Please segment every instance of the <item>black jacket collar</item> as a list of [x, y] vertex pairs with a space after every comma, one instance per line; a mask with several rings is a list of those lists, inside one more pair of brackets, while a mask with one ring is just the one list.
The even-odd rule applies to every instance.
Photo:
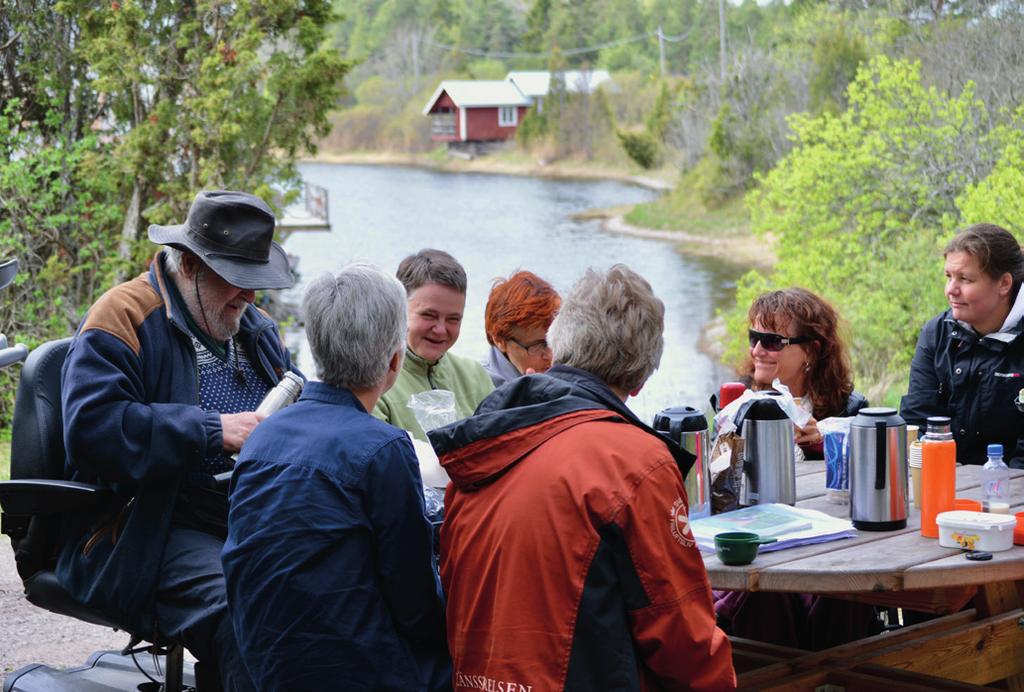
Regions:
[[429, 439], [439, 456], [456, 450], [481, 439], [495, 438], [505, 433], [531, 426], [575, 411], [601, 409], [613, 412], [631, 424], [657, 437], [665, 443], [685, 478], [696, 459], [692, 454], [641, 421], [600, 378], [586, 371], [558, 364], [545, 373], [520, 377], [496, 389], [481, 402], [473, 416], [445, 427], [427, 432]]

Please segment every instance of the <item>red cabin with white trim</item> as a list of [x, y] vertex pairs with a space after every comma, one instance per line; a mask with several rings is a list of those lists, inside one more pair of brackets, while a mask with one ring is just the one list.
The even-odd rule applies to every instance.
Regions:
[[443, 142], [498, 141], [513, 138], [519, 123], [526, 114], [531, 102], [514, 83], [507, 81], [463, 80], [447, 80], [441, 81], [422, 113], [432, 118], [431, 140]]

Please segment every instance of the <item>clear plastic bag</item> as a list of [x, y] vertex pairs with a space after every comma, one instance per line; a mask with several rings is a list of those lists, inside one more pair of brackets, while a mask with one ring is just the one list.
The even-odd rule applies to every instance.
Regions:
[[770, 396], [794, 423], [799, 428], [804, 428], [811, 417], [810, 412], [806, 411], [795, 401], [787, 387], [776, 377], [771, 388], [782, 396], [771, 395], [768, 390], [756, 391], [748, 389], [738, 398], [733, 401], [715, 415], [715, 428], [719, 434], [728, 433], [736, 431], [735, 419], [741, 408], [749, 401]]
[[444, 492], [429, 486], [424, 486], [423, 491], [425, 509], [425, 513], [428, 519], [432, 522], [443, 520], [444, 506]]
[[422, 429], [427, 431], [456, 422], [458, 418], [454, 393], [448, 390], [436, 389], [413, 394], [406, 403]]
[[425, 515], [431, 525], [432, 543], [432, 547], [435, 560], [435, 571], [437, 568], [437, 559], [440, 555], [440, 529], [444, 519], [444, 501], [445, 497], [443, 491], [429, 486], [424, 486], [423, 493]]
[[818, 422], [818, 428], [823, 437], [823, 447], [826, 470], [826, 499], [830, 502], [837, 504], [849, 504], [849, 450], [848, 437], [853, 417], [829, 417]]
[[742, 485], [742, 457], [743, 439], [734, 432], [719, 434], [712, 449], [710, 466], [711, 480], [711, 495], [712, 515], [738, 509]]

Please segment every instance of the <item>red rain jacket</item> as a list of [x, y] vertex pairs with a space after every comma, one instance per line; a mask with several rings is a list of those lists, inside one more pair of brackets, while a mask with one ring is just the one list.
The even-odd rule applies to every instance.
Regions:
[[447, 593], [448, 640], [454, 662], [454, 689], [511, 692], [562, 690], [735, 689], [730, 640], [715, 624], [710, 589], [701, 557], [688, 526], [686, 496], [677, 459], [664, 439], [638, 421], [597, 378], [580, 370], [558, 366], [545, 375], [532, 375], [494, 391], [471, 418], [429, 434], [451, 478], [441, 536], [441, 577]]

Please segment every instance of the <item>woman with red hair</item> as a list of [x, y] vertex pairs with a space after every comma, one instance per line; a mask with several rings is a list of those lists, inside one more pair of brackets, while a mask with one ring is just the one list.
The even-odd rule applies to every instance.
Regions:
[[517, 271], [506, 279], [495, 280], [485, 308], [485, 324], [487, 340], [492, 346], [484, 365], [496, 387], [523, 374], [546, 371], [551, 365], [551, 351], [546, 340], [547, 331], [561, 304], [560, 296], [547, 281], [528, 271]]

